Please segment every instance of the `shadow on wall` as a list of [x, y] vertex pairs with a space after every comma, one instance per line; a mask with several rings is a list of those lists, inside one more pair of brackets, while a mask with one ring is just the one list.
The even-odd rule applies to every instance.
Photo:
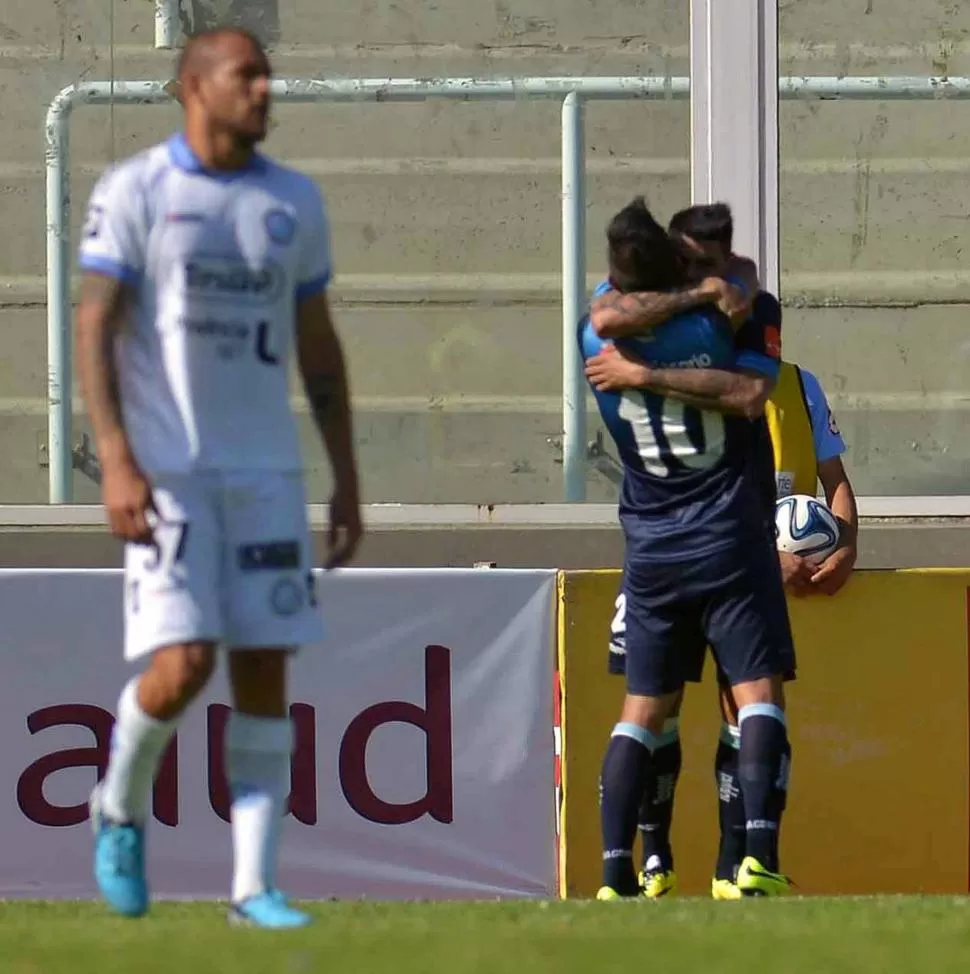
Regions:
[[237, 26], [246, 28], [256, 35], [264, 44], [270, 45], [280, 40], [279, 0], [179, 0], [179, 15], [183, 33], [187, 36], [203, 30], [218, 26]]

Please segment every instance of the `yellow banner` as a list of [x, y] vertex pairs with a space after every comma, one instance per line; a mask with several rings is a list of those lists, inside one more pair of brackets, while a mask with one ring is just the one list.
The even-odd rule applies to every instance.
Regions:
[[[839, 596], [790, 600], [799, 666], [797, 681], [788, 685], [787, 697], [793, 757], [789, 799], [782, 830], [782, 861], [801, 893], [967, 893], [970, 816], [968, 805], [968, 591], [970, 571], [859, 571]], [[559, 674], [562, 697], [562, 826], [560, 891], [565, 896], [593, 895], [601, 881], [598, 795], [599, 766], [623, 697], [623, 679], [607, 673], [609, 625], [620, 578], [618, 570], [560, 573]], [[673, 837], [677, 873], [683, 893], [709, 894], [717, 843], [717, 801], [713, 766], [720, 724], [713, 667], [709, 661], [703, 684], [689, 686], [681, 720], [684, 764], [676, 798]]]

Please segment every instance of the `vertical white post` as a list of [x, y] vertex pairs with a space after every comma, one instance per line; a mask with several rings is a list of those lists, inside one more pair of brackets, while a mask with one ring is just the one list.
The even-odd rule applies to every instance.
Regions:
[[779, 286], [778, 179], [778, 75], [777, 0], [690, 0], [691, 156], [691, 194], [694, 203], [721, 201], [731, 204], [735, 219], [735, 249], [757, 261], [763, 287], [777, 294]]
[[69, 118], [72, 105], [71, 96], [62, 94], [51, 104], [46, 121], [46, 163], [48, 354], [48, 432], [49, 502], [53, 504], [69, 503], [72, 498], [72, 398], [69, 253]]
[[562, 353], [563, 365], [563, 448], [564, 498], [566, 502], [582, 502], [586, 497], [586, 387], [577, 337], [578, 324], [586, 304], [585, 214], [586, 206], [585, 183], [585, 146], [582, 99], [575, 91], [565, 97], [562, 108], [562, 299], [563, 329]]
[[155, 0], [155, 49], [170, 49], [175, 48], [180, 28], [178, 10], [179, 0]]

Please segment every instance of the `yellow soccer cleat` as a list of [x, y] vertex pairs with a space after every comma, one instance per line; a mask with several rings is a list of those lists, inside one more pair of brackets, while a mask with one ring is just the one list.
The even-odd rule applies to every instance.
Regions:
[[793, 885], [790, 879], [785, 875], [767, 870], [753, 856], [747, 856], [742, 862], [737, 874], [737, 887], [743, 896], [781, 896], [789, 894]]
[[737, 885], [729, 880], [723, 879], [715, 878], [712, 880], [711, 893], [713, 900], [723, 901], [740, 900], [743, 895]]
[[608, 886], [603, 886], [598, 891], [596, 895], [596, 901], [614, 901], [623, 899], [620, 893]]
[[640, 872], [638, 880], [643, 898], [650, 899], [659, 899], [675, 892], [677, 885], [676, 874], [671, 870], [666, 871], [653, 871], [649, 873]]

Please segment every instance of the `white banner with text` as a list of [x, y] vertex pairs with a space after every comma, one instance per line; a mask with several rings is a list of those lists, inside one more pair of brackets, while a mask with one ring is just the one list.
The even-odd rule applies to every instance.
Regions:
[[[555, 572], [475, 569], [403, 570], [356, 569], [321, 575], [317, 588], [328, 631], [323, 643], [302, 649], [291, 667], [291, 710], [296, 736], [289, 810], [284, 827], [279, 884], [290, 895], [309, 898], [441, 899], [550, 896], [556, 891], [553, 710]], [[122, 572], [112, 570], [0, 571], [0, 771], [4, 787], [0, 796], [0, 897], [87, 897], [97, 895], [91, 874], [92, 841], [85, 802], [106, 764], [117, 694], [134, 671], [122, 662]], [[156, 777], [148, 837], [149, 879], [156, 897], [226, 897], [232, 859], [222, 744], [229, 699], [222, 665], [209, 688], [186, 715]]]

